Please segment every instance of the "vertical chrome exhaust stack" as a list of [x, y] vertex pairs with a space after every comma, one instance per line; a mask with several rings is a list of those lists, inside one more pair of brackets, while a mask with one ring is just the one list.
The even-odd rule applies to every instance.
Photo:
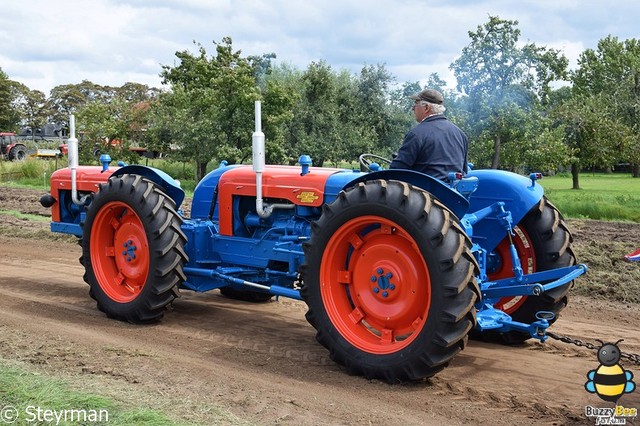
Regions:
[[68, 166], [71, 172], [71, 180], [72, 200], [75, 205], [84, 205], [87, 199], [87, 195], [78, 198], [77, 185], [77, 170], [79, 162], [78, 145], [78, 140], [75, 135], [75, 116], [71, 113], [69, 122], [70, 130], [70, 136], [67, 142], [68, 146]]
[[295, 204], [273, 204], [269, 205], [265, 204], [262, 195], [262, 174], [265, 168], [265, 136], [261, 128], [261, 101], [255, 101], [255, 130], [252, 135], [252, 145], [253, 169], [256, 174], [256, 211], [259, 217], [264, 218], [268, 218], [276, 208], [285, 209], [290, 209], [295, 208]]

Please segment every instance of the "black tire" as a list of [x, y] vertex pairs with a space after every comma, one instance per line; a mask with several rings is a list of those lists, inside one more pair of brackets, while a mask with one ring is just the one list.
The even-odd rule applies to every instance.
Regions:
[[[565, 223], [562, 216], [555, 206], [544, 197], [540, 201], [523, 219], [517, 226], [516, 237], [522, 240], [528, 240], [527, 244], [531, 247], [535, 266], [531, 266], [529, 272], [536, 272], [570, 266], [576, 264], [576, 258], [571, 248], [572, 236]], [[555, 316], [551, 323], [555, 322], [568, 301], [568, 293], [574, 282], [570, 282], [538, 296], [529, 296], [513, 311], [507, 311], [516, 322], [531, 323], [536, 321], [536, 313], [540, 311], [554, 312]], [[481, 333], [472, 333], [472, 337], [479, 337], [483, 340], [511, 344], [519, 344], [531, 338], [528, 333], [513, 331], [502, 333], [489, 331]], [[504, 261], [505, 265], [510, 265], [510, 258]], [[525, 263], [522, 268], [527, 272]]]
[[348, 373], [383, 380], [390, 383], [428, 378], [446, 367], [452, 358], [465, 347], [468, 332], [475, 326], [475, 304], [480, 295], [476, 279], [478, 266], [471, 252], [471, 242], [452, 213], [427, 192], [403, 182], [378, 180], [361, 183], [340, 193], [333, 203], [324, 206], [321, 218], [313, 223], [310, 242], [305, 244], [306, 264], [302, 267], [303, 276], [302, 297], [309, 307], [305, 317], [317, 331], [316, 339], [328, 349], [333, 360], [345, 366]]
[[25, 160], [27, 155], [26, 148], [24, 145], [14, 145], [16, 146], [12, 147], [9, 153], [9, 160], [14, 161], [23, 161]]
[[231, 299], [244, 301], [252, 303], [264, 303], [269, 301], [272, 299], [273, 295], [263, 292], [247, 290], [238, 290], [234, 288], [230, 287], [220, 287], [220, 293], [224, 296]]
[[178, 284], [187, 279], [182, 268], [187, 259], [184, 249], [186, 238], [180, 227], [182, 220], [175, 208], [175, 203], [154, 183], [138, 175], [125, 175], [111, 178], [106, 184], [102, 184], [88, 208], [86, 220], [83, 227], [82, 250], [82, 263], [85, 267], [84, 280], [90, 285], [90, 296], [96, 300], [98, 308], [112, 318], [133, 323], [146, 323], [160, 319], [169, 304], [179, 295]]

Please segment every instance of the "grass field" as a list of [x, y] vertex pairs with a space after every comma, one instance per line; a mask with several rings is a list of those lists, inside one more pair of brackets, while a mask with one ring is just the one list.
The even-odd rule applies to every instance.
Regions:
[[585, 173], [580, 175], [579, 181], [581, 189], [577, 190], [572, 189], [572, 175], [566, 174], [543, 178], [540, 182], [543, 187], [548, 198], [555, 204], [565, 217], [574, 218], [586, 218], [602, 220], [640, 222], [640, 179], [634, 179], [628, 174], [599, 174]]
[[135, 407], [126, 407], [107, 397], [89, 393], [84, 389], [78, 389], [64, 381], [28, 371], [20, 366], [6, 364], [0, 361], [0, 405], [3, 409], [1, 422], [20, 424], [48, 424], [67, 425], [92, 424], [165, 426], [177, 424], [158, 410]]

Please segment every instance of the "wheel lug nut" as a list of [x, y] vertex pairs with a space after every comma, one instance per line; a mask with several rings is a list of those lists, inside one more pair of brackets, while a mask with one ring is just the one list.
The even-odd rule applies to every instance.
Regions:
[[374, 287], [373, 290], [373, 292], [377, 294], [378, 292], [379, 294], [380, 289], [378, 287]]
[[394, 284], [390, 284], [389, 287], [390, 290], [395, 290], [396, 286]]
[[389, 271], [386, 275], [387, 278], [391, 279], [393, 276], [394, 275], [390, 272]]
[[375, 276], [371, 276], [371, 282], [375, 282], [377, 280]]
[[388, 298], [388, 293], [387, 291], [383, 291], [382, 296], [386, 298], [387, 296]]
[[378, 268], [376, 272], [379, 274], [383, 274], [383, 272], [384, 272], [382, 268]]

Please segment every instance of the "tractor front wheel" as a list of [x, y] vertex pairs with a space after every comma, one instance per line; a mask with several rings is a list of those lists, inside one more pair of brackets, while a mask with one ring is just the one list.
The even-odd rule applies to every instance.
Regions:
[[134, 323], [143, 323], [159, 319], [168, 305], [179, 295], [177, 285], [186, 278], [183, 271], [183, 266], [187, 259], [184, 249], [186, 238], [180, 227], [182, 220], [175, 209], [175, 203], [154, 183], [137, 175], [125, 175], [111, 178], [107, 183], [101, 185], [89, 207], [83, 228], [82, 249], [82, 263], [85, 267], [84, 279], [90, 285], [90, 294], [97, 302], [98, 308], [110, 317]]
[[470, 250], [471, 243], [452, 213], [427, 192], [403, 182], [378, 180], [361, 183], [340, 193], [333, 203], [325, 206], [321, 218], [313, 224], [310, 242], [305, 245], [306, 263], [303, 267], [303, 285], [301, 294], [308, 306], [307, 319], [317, 331], [316, 339], [328, 349], [333, 360], [345, 366], [349, 373], [394, 382], [422, 379], [437, 374], [465, 346], [468, 333], [475, 324], [475, 303], [479, 296], [476, 278], [478, 266]]

